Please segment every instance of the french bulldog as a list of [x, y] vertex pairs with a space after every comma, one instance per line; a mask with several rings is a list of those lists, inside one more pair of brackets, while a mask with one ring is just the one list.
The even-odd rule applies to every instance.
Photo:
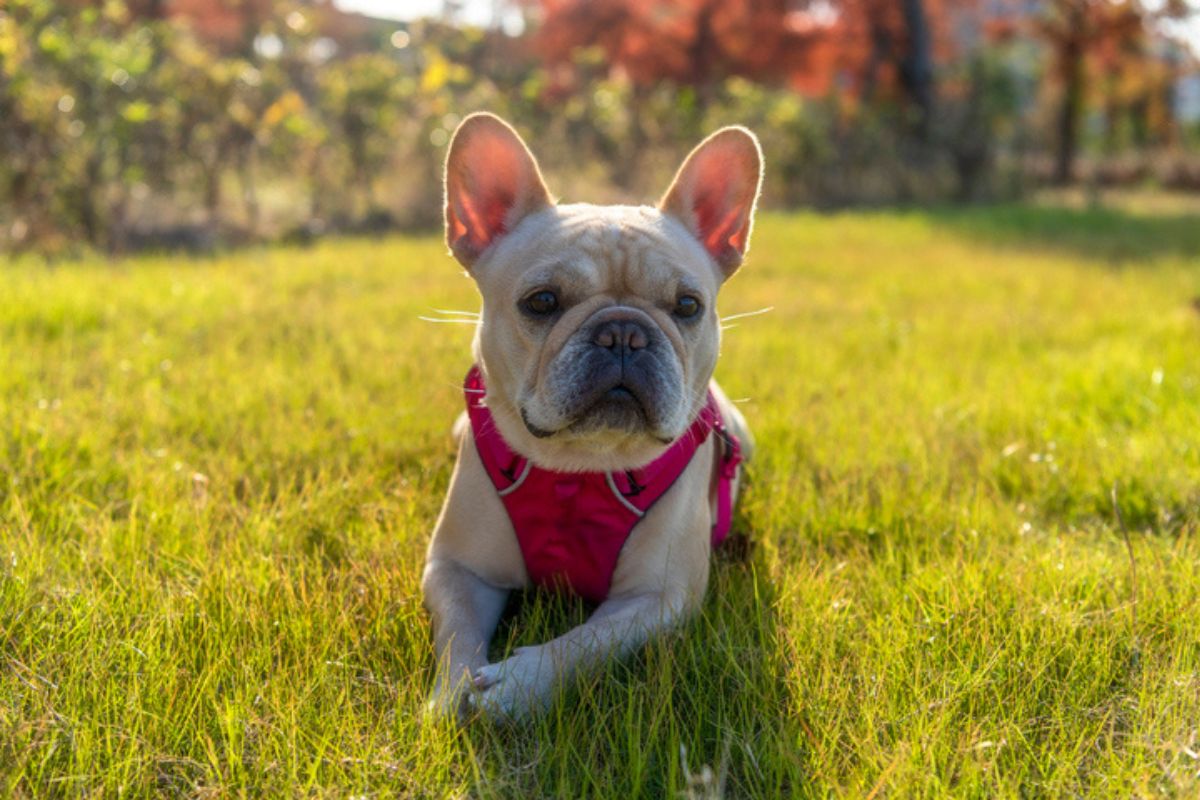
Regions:
[[[477, 113], [462, 120], [449, 146], [445, 169], [445, 221], [448, 250], [476, 282], [483, 306], [473, 346], [475, 365], [464, 391], [468, 412], [455, 426], [459, 455], [429, 547], [421, 587], [432, 619], [438, 670], [427, 711], [463, 720], [477, 714], [516, 720], [547, 708], [561, 682], [612, 657], [631, 652], [696, 609], [706, 589], [712, 547], [727, 524], [739, 477], [731, 445], [747, 458], [752, 445], [745, 420], [712, 379], [720, 343], [717, 291], [740, 266], [747, 251], [762, 177], [762, 154], [754, 134], [742, 127], [721, 128], [690, 152], [657, 207], [556, 204], [543, 181], [537, 162], [515, 130], [495, 115]], [[542, 645], [520, 648], [497, 663], [488, 663], [488, 646], [511, 591], [549, 582], [599, 603], [585, 623]]]

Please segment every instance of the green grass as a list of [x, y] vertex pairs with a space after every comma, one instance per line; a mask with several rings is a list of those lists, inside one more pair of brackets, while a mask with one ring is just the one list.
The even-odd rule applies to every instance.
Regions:
[[[743, 408], [760, 442], [737, 525], [758, 543], [748, 562], [720, 560], [701, 616], [632, 659], [569, 687], [547, 718], [523, 728], [425, 726], [419, 714], [434, 664], [418, 586], [424, 548], [453, 464], [448, 429], [459, 408], [471, 328], [420, 322], [431, 308], [476, 308], [476, 294], [433, 236], [250, 251], [218, 258], [0, 266], [0, 794], [22, 796], [342, 796], [667, 797], [724, 790], [726, 796], [1195, 796], [1200, 790], [1200, 319], [1192, 300], [1200, 291], [1198, 220], [1011, 207], [984, 211], [765, 216], [749, 264], [723, 294], [724, 314], [775, 306], [728, 332], [718, 375]], [[585, 611], [534, 595], [515, 605], [494, 653], [562, 631]]]

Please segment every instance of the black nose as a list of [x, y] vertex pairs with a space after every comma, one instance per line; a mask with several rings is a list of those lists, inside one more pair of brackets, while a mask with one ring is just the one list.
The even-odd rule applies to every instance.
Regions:
[[593, 342], [596, 346], [610, 350], [615, 354], [620, 354], [643, 349], [649, 345], [649, 337], [645, 328], [638, 323], [630, 320], [611, 320], [600, 323], [593, 332]]

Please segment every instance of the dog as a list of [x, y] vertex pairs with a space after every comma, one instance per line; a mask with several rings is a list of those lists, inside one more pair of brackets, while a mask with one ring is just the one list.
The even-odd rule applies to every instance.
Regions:
[[[746, 421], [712, 379], [719, 349], [718, 289], [741, 265], [748, 248], [763, 172], [759, 142], [748, 129], [730, 126], [710, 135], [689, 154], [657, 207], [555, 204], [529, 149], [512, 127], [494, 115], [479, 112], [462, 120], [450, 143], [445, 166], [445, 224], [448, 249], [474, 280], [483, 299], [472, 366], [463, 390], [467, 410], [455, 427], [459, 456], [428, 550], [422, 583], [425, 606], [431, 614], [438, 667], [427, 711], [463, 720], [476, 714], [516, 720], [547, 709], [559, 683], [612, 657], [629, 653], [697, 608], [706, 590], [711, 552], [728, 530], [743, 460], [753, 447]], [[573, 592], [598, 604], [585, 623], [542, 645], [520, 648], [499, 663], [488, 663], [488, 646], [511, 591], [533, 585]]]

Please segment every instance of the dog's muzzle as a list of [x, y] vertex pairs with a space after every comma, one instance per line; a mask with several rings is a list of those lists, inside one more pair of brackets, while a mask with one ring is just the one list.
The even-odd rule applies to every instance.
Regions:
[[575, 336], [575, 341], [561, 356], [572, 360], [564, 370], [570, 377], [563, 389], [565, 417], [573, 421], [570, 427], [577, 431], [613, 428], [628, 431], [656, 431], [661, 428], [678, 392], [673, 390], [672, 379], [680, 373], [674, 364], [672, 348], [664, 335], [644, 311], [625, 307], [615, 307], [598, 312]]

